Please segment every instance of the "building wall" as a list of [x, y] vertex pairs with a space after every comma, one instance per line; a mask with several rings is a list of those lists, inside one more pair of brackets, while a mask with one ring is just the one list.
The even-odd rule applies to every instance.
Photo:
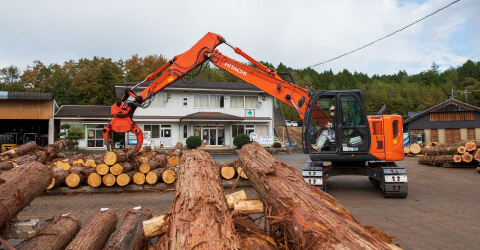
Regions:
[[14, 100], [6, 99], [4, 100], [0, 100], [0, 106], [2, 107], [2, 111], [0, 114], [0, 119], [22, 119], [43, 120], [47, 120], [53, 117], [54, 113], [54, 100]]
[[480, 125], [480, 112], [475, 112], [475, 120], [473, 121], [461, 121], [439, 122], [430, 122], [430, 118], [429, 115], [425, 115], [408, 123], [408, 127], [410, 130], [413, 129], [438, 129], [461, 128], [478, 128]]

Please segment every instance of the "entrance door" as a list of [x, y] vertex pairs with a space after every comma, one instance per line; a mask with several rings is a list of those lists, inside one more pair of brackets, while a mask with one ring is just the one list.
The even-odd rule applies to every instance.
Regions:
[[202, 140], [204, 145], [211, 146], [216, 146], [217, 144], [217, 129], [215, 128], [202, 128]]

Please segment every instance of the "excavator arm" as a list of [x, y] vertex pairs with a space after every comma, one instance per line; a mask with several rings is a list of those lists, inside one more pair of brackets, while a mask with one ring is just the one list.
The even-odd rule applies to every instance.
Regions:
[[[307, 104], [311, 94], [309, 91], [294, 84], [285, 81], [280, 77], [274, 69], [268, 68], [245, 53], [240, 49], [229, 44], [222, 36], [212, 33], [208, 33], [190, 49], [182, 54], [176, 56], [154, 72], [148, 76], [141, 82], [126, 92], [121, 100], [112, 105], [111, 110], [113, 118], [110, 122], [103, 130], [103, 135], [108, 151], [113, 147], [113, 131], [118, 132], [133, 132], [137, 137], [137, 144], [134, 153], [140, 148], [143, 142], [143, 134], [141, 130], [132, 119], [134, 113], [137, 107], [144, 107], [148, 106], [150, 100], [159, 92], [184, 76], [207, 61], [211, 62], [217, 66], [250, 83], [274, 97], [296, 109], [299, 114], [301, 120], [303, 120], [307, 109]], [[258, 69], [234, 60], [220, 53], [215, 47], [223, 43], [227, 45], [258, 68]], [[153, 79], [158, 76], [144, 91], [137, 95], [132, 91], [143, 83]]]

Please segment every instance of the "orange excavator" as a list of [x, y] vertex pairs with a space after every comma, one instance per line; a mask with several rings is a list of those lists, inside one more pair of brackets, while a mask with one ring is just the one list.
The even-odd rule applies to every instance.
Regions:
[[[185, 76], [208, 61], [262, 90], [295, 109], [303, 123], [303, 133], [302, 144], [304, 153], [309, 154], [311, 160], [305, 163], [302, 174], [306, 181], [324, 190], [329, 177], [340, 175], [359, 175], [368, 176], [372, 182], [382, 189], [385, 197], [406, 197], [408, 193], [407, 175], [405, 169], [397, 166], [394, 161], [404, 160], [402, 117], [398, 115], [382, 115], [366, 116], [360, 90], [320, 91], [313, 93], [293, 83], [285, 81], [280, 77], [281, 73], [260, 63], [238, 48], [231, 45], [222, 36], [209, 32], [190, 49], [182, 54], [176, 56], [135, 86], [125, 92], [124, 96], [110, 108], [113, 118], [103, 130], [103, 135], [108, 149], [113, 148], [113, 132], [133, 132], [137, 137], [136, 151], [142, 146], [143, 134], [132, 118], [137, 107], [146, 108], [155, 95], [171, 84]], [[224, 43], [252, 64], [250, 66], [232, 59], [220, 53], [217, 47]], [[143, 83], [155, 79], [141, 93], [137, 94], [133, 91]]]

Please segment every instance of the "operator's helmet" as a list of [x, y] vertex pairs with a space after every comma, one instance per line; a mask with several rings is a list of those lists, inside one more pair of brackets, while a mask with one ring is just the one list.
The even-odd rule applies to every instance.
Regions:
[[329, 110], [329, 111], [334, 112], [335, 110], [335, 106], [331, 106]]

